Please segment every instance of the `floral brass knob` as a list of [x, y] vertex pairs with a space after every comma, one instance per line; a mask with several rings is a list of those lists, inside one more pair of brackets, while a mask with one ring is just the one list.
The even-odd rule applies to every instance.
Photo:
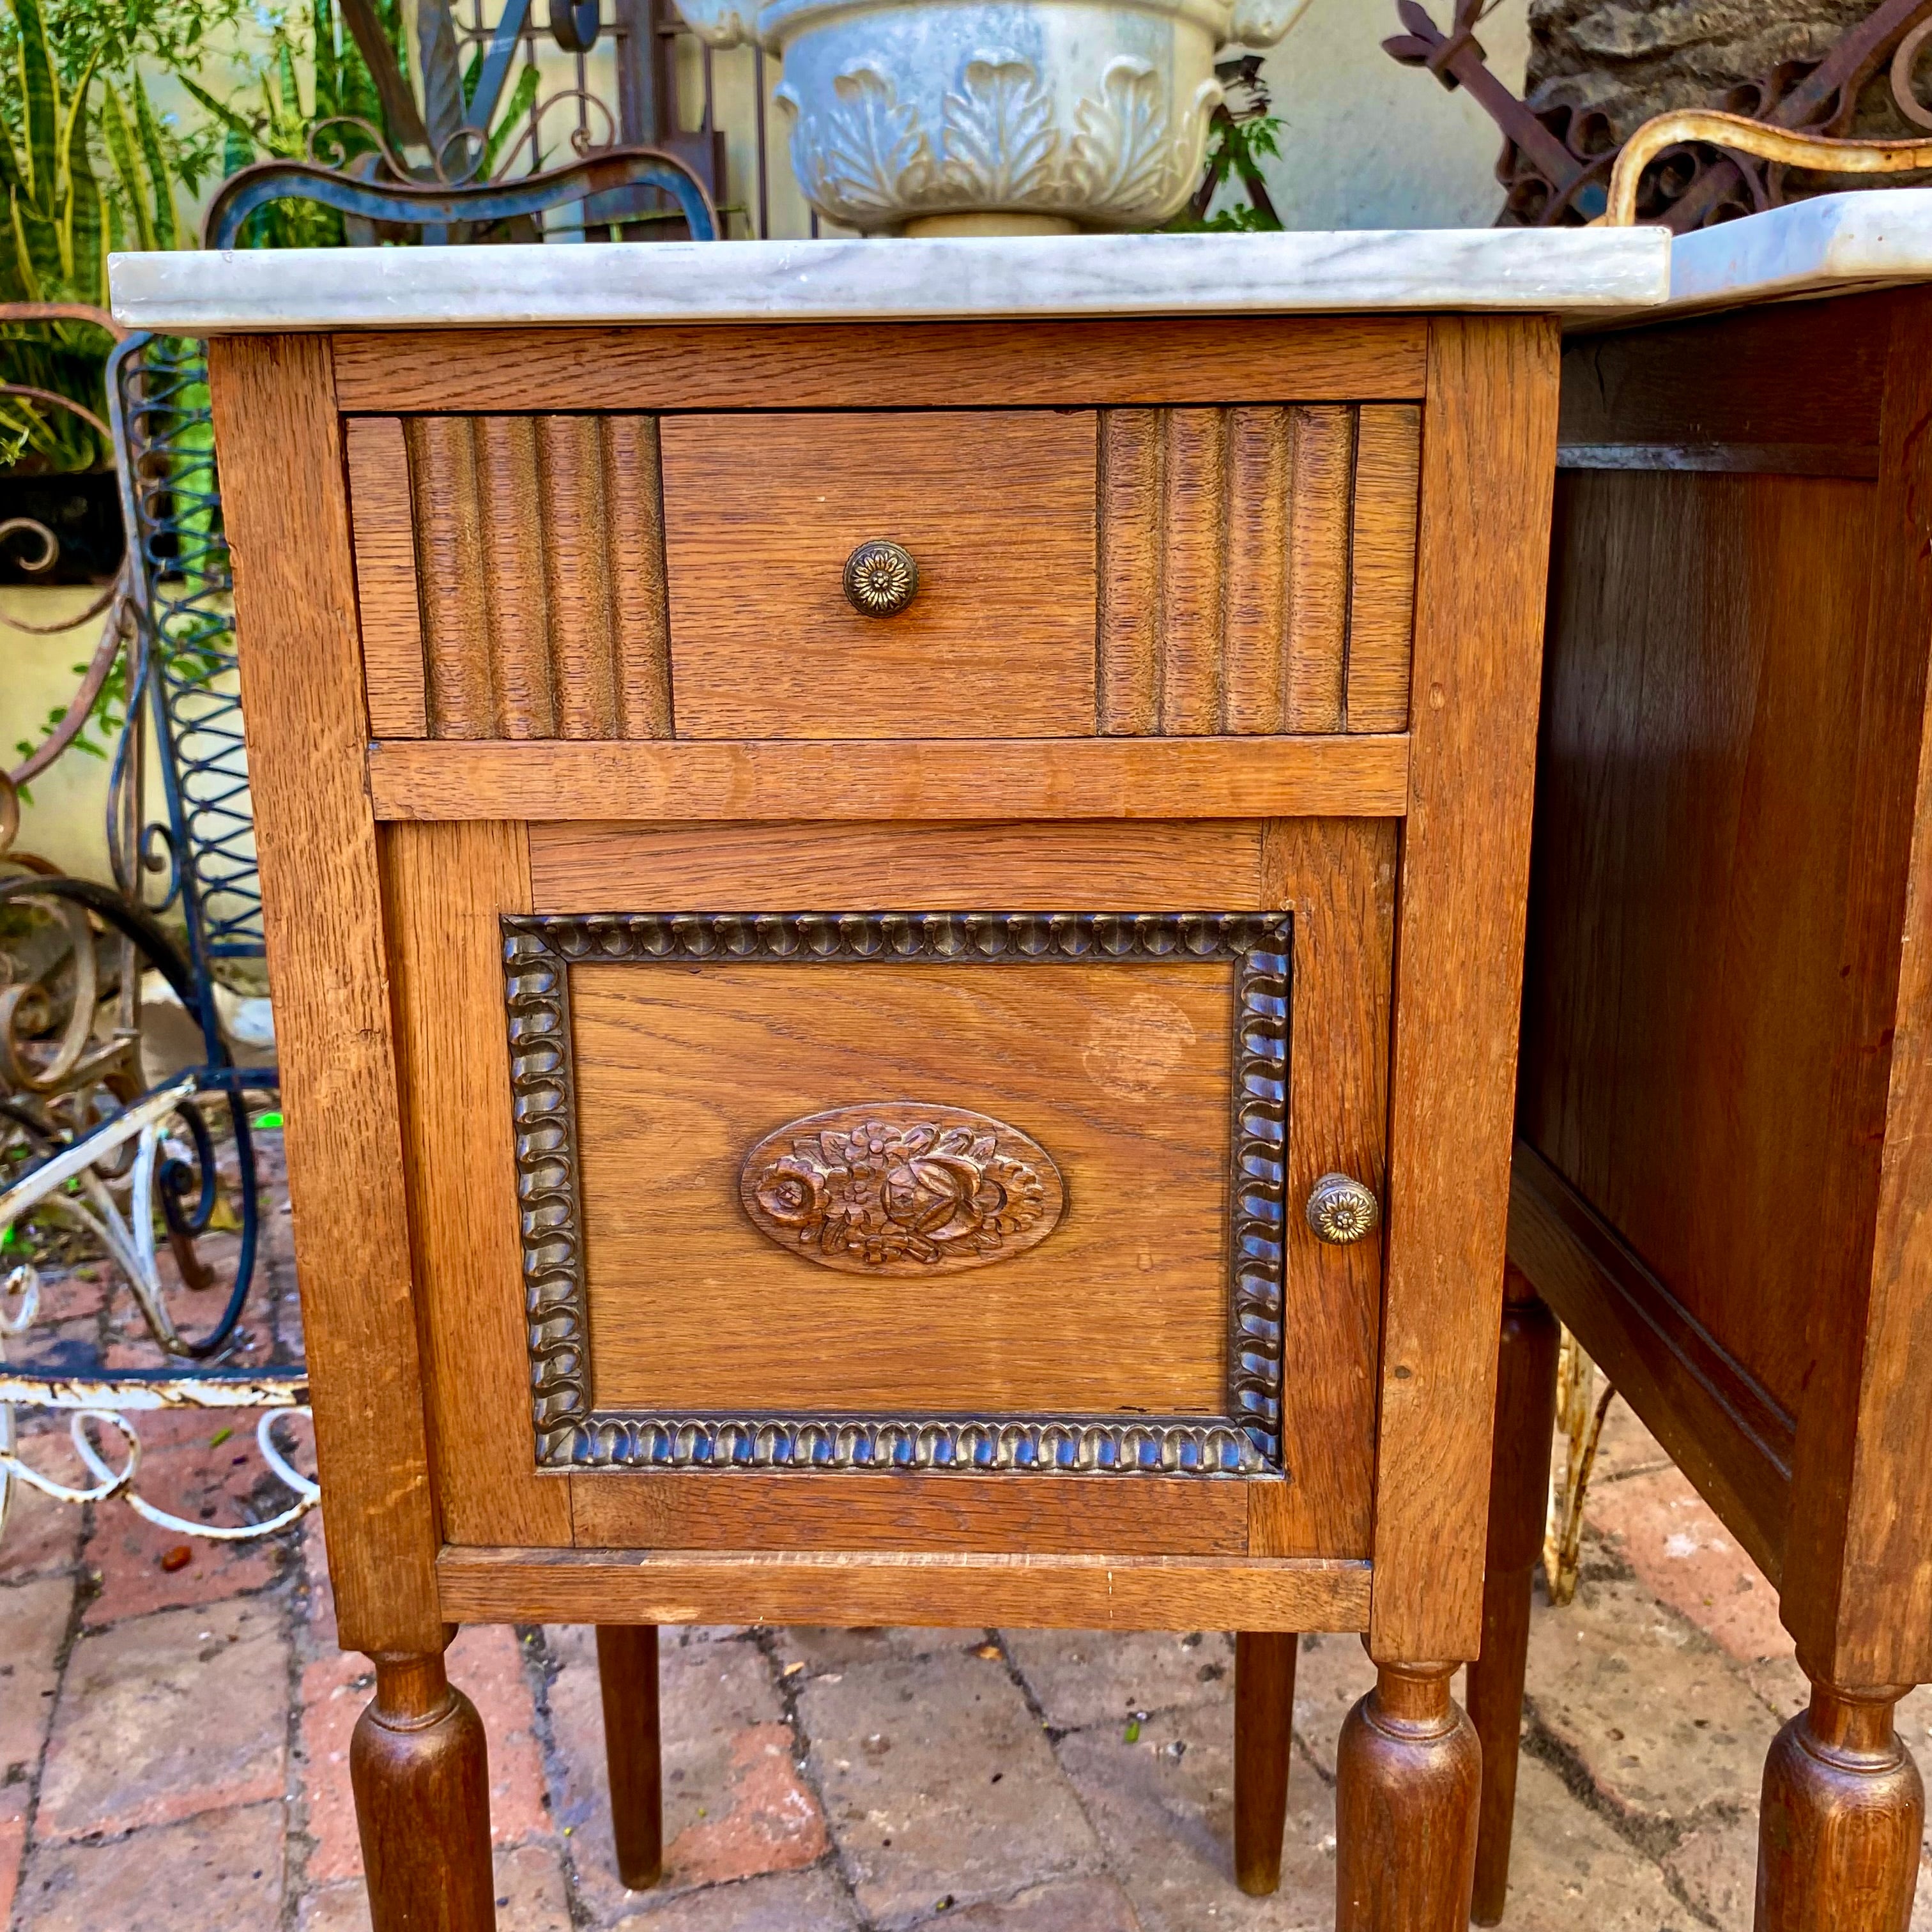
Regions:
[[866, 616], [883, 619], [896, 616], [907, 608], [916, 595], [919, 586], [918, 566], [910, 553], [898, 543], [876, 539], [861, 544], [850, 554], [844, 566], [843, 583], [845, 596], [855, 610]]
[[1318, 1239], [1331, 1244], [1346, 1245], [1362, 1239], [1373, 1230], [1378, 1218], [1378, 1204], [1372, 1192], [1346, 1174], [1331, 1172], [1318, 1179], [1308, 1198], [1305, 1211], [1309, 1226]]

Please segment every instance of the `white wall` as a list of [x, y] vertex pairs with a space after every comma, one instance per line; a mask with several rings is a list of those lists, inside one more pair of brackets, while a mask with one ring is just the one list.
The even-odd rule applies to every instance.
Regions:
[[[1426, 70], [1400, 66], [1381, 50], [1381, 40], [1400, 31], [1393, 0], [1313, 0], [1306, 15], [1264, 62], [1274, 113], [1282, 121], [1280, 159], [1268, 165], [1268, 184], [1285, 225], [1292, 229], [1486, 226], [1492, 224], [1503, 198], [1492, 172], [1502, 140], [1494, 124], [1462, 89], [1448, 92]], [[1502, 0], [1478, 32], [1492, 70], [1514, 92], [1522, 92], [1528, 44], [1527, 0]], [[1424, 0], [1440, 28], [1449, 25], [1453, 0]]]

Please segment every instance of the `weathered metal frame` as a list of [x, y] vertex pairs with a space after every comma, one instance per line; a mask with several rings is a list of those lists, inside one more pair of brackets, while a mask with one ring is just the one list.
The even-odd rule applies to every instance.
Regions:
[[[505, 916], [501, 922], [536, 1464], [545, 1468], [789, 1469], [1242, 1476], [1280, 1469], [1286, 1234], [1283, 1206], [1293, 921], [1287, 913], [757, 912]], [[914, 961], [1020, 968], [1072, 960], [1102, 961], [1136, 970], [1183, 961], [1226, 960], [1234, 964], [1227, 1414], [1216, 1418], [664, 1415], [593, 1407], [570, 1004], [570, 969], [577, 964], [760, 963], [880, 970]]]
[[[1514, 94], [1490, 70], [1475, 32], [1488, 0], [1454, 0], [1449, 30], [1438, 28], [1423, 0], [1397, 0], [1403, 32], [1382, 43], [1393, 59], [1430, 72], [1446, 89], [1465, 88], [1496, 122], [1506, 140], [1496, 175], [1510, 193], [1504, 219], [1536, 226], [1584, 223], [1604, 213], [1611, 173], [1622, 151], [1600, 113], [1576, 116], [1567, 109], [1538, 110]], [[1838, 137], [1849, 132], [1864, 85], [1889, 61], [1892, 97], [1902, 114], [1922, 127], [1932, 120], [1911, 92], [1912, 61], [1932, 28], [1932, 0], [1882, 0], [1814, 64], [1792, 62], [1729, 89], [1711, 106], [1789, 133]], [[1787, 164], [1775, 157], [1751, 157], [1693, 136], [1646, 160], [1640, 217], [1683, 232], [1786, 202]], [[1830, 163], [1814, 160], [1803, 164], [1828, 172]]]

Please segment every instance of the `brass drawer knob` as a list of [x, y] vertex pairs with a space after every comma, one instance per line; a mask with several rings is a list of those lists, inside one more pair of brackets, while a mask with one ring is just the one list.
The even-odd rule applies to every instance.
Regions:
[[1341, 1246], [1359, 1240], [1372, 1232], [1378, 1218], [1378, 1204], [1372, 1192], [1346, 1174], [1329, 1172], [1317, 1181], [1308, 1198], [1305, 1213], [1312, 1232], [1323, 1242]]
[[872, 618], [890, 618], [904, 610], [916, 596], [919, 586], [918, 566], [910, 553], [897, 543], [875, 539], [861, 544], [850, 554], [844, 566], [843, 583], [845, 596], [856, 612]]

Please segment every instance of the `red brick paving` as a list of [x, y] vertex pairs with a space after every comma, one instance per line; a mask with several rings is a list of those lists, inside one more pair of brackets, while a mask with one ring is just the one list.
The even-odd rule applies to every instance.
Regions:
[[[668, 1877], [657, 1895], [626, 1893], [613, 1870], [592, 1646], [585, 1630], [466, 1629], [451, 1648], [451, 1676], [479, 1705], [489, 1730], [500, 1932], [1181, 1932], [1321, 1925], [1332, 1909], [1334, 1731], [1368, 1670], [1352, 1640], [1309, 1640], [1303, 1658], [1286, 1890], [1275, 1902], [1242, 1899], [1228, 1874], [1228, 1646], [1220, 1633], [1129, 1637], [972, 1631], [666, 1631], [663, 1659]], [[347, 1738], [369, 1688], [367, 1660], [337, 1652], [319, 1519], [261, 1546], [226, 1550], [198, 1542], [185, 1568], [160, 1567], [177, 1535], [143, 1525], [121, 1503], [81, 1512], [22, 1495], [0, 1556], [0, 1927], [5, 1932], [366, 1932], [368, 1922], [347, 1778]], [[1750, 1780], [1780, 1717], [1802, 1691], [1768, 1586], [1641, 1429], [1618, 1412], [1593, 1493], [1584, 1592], [1574, 1612], [1538, 1607], [1513, 1931], [1680, 1932], [1748, 1925], [1754, 1837]], [[146, 1490], [188, 1517], [273, 1509], [246, 1426], [218, 1444], [219, 1417], [143, 1417]], [[50, 1286], [54, 1341], [134, 1354], [123, 1291], [73, 1280]], [[287, 1278], [286, 1218], [272, 1216], [266, 1305], [248, 1359], [299, 1346]], [[78, 1473], [62, 1434], [36, 1426], [22, 1439], [37, 1464]], [[1908, 1738], [1932, 1743], [1932, 1691], [1912, 1700]], [[1132, 1744], [1121, 1727], [1128, 1703], [1148, 1713]], [[1689, 1726], [1682, 1749], [1658, 1747], [1677, 1722]], [[1931, 1887], [1914, 1929], [1932, 1932]]]

